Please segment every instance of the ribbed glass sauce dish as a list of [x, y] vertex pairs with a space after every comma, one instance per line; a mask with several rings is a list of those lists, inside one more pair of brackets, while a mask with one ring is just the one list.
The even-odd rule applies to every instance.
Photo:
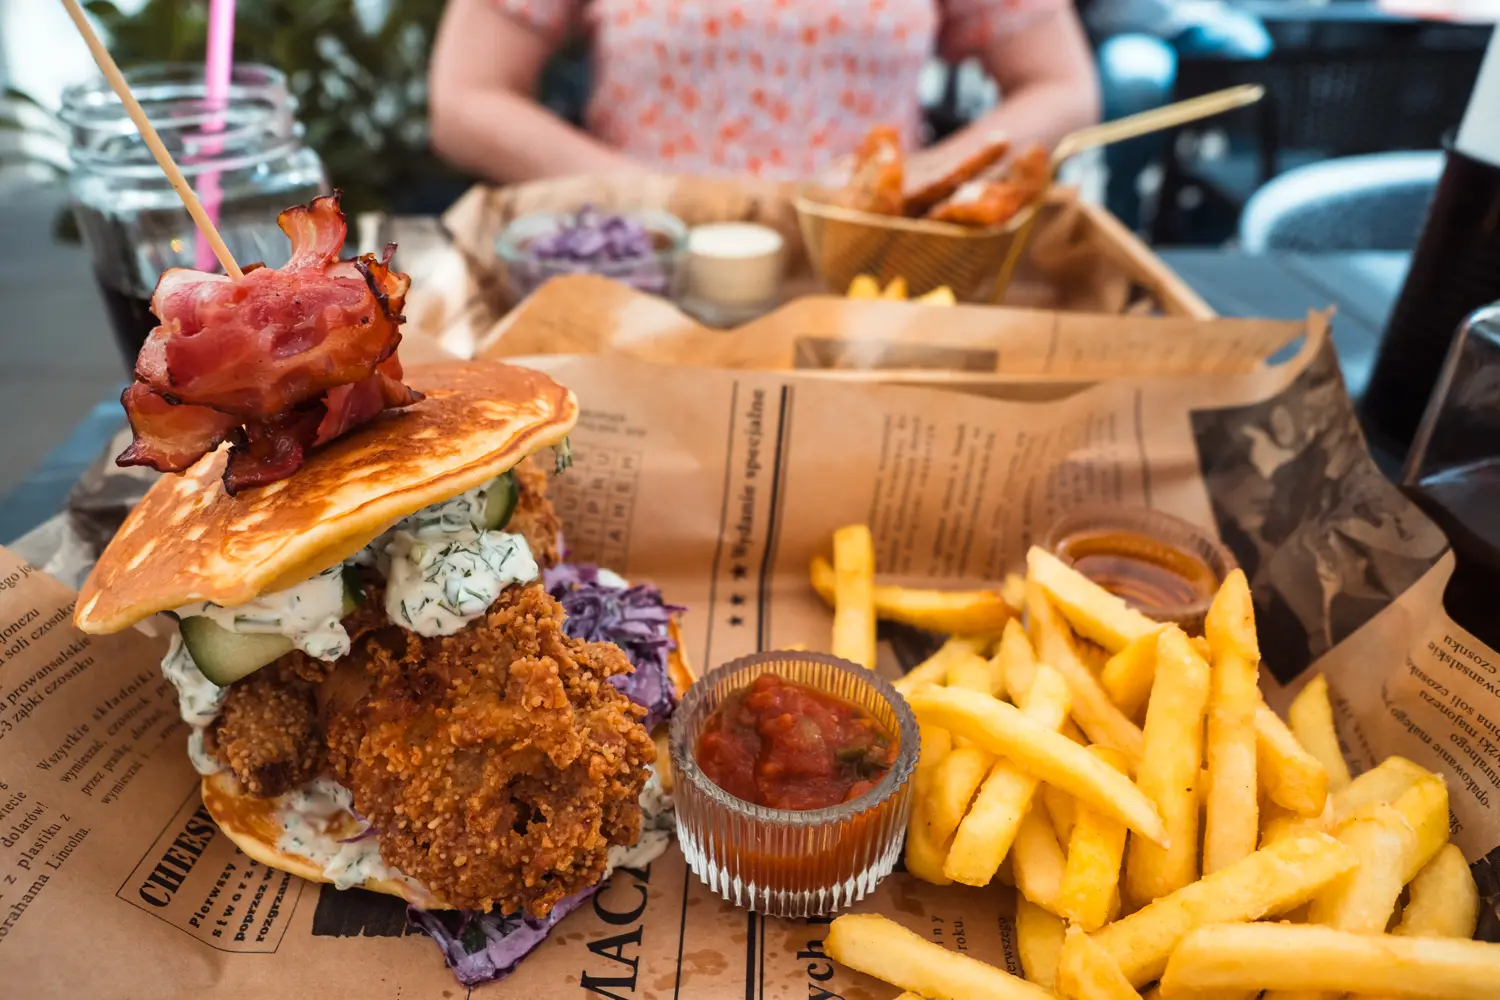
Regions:
[[[708, 887], [736, 905], [774, 916], [796, 917], [824, 914], [842, 909], [866, 896], [895, 866], [910, 811], [910, 779], [917, 760], [919, 739], [915, 718], [905, 701], [886, 681], [856, 664], [825, 654], [800, 651], [772, 651], [739, 658], [704, 675], [689, 690], [673, 716], [670, 742], [679, 840], [690, 868]], [[785, 682], [807, 686], [857, 706], [899, 742], [894, 764], [874, 787], [848, 802], [820, 810], [769, 809], [731, 795], [709, 780], [697, 763], [695, 751], [704, 726], [726, 698], [767, 672], [774, 672]]]

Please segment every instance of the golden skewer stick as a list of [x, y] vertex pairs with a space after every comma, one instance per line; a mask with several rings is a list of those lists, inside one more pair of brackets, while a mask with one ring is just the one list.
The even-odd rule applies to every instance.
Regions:
[[242, 279], [243, 273], [188, 182], [176, 164], [130, 89], [119, 68], [88, 22], [78, 0], [61, 0], [102, 73], [121, 100], [128, 114], [198, 228], [230, 279]]

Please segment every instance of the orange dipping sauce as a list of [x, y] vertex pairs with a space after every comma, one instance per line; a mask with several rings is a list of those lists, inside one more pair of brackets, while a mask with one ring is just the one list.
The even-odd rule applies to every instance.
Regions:
[[707, 720], [696, 744], [695, 759], [706, 777], [730, 795], [769, 808], [796, 810], [820, 809], [851, 801], [875, 786], [894, 763], [898, 749], [895, 741], [866, 713], [855, 705], [810, 687], [785, 681], [770, 672], [758, 675], [749, 686], [728, 696]]
[[1212, 599], [1220, 583], [1217, 574], [1204, 560], [1189, 552], [1150, 536], [1130, 531], [1105, 529], [1075, 533], [1059, 542], [1057, 554], [1084, 575], [1112, 593], [1141, 608], [1168, 608], [1188, 606]]

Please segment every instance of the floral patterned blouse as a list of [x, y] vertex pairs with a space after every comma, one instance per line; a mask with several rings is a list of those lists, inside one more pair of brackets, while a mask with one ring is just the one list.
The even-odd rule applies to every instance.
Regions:
[[749, 174], [787, 180], [811, 176], [836, 156], [852, 151], [871, 124], [898, 123], [908, 147], [916, 144], [920, 122], [917, 78], [934, 51], [953, 62], [981, 52], [996, 39], [1020, 31], [1068, 5], [1068, 0], [493, 0], [503, 13], [556, 43], [572, 30], [587, 32], [592, 48], [594, 81], [585, 121], [591, 133], [609, 145], [673, 172], [708, 174]]

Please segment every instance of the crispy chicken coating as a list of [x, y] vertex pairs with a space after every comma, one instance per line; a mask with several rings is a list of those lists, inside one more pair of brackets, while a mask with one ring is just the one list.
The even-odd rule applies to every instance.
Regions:
[[525, 537], [533, 557], [540, 567], [547, 568], [557, 565], [561, 558], [558, 543], [562, 523], [547, 496], [548, 476], [534, 458], [528, 458], [513, 469], [519, 490], [516, 507], [505, 530]]
[[250, 794], [259, 797], [273, 797], [295, 788], [320, 773], [324, 757], [312, 683], [277, 664], [271, 665], [235, 683], [229, 691], [212, 733], [218, 756], [231, 769]]
[[377, 830], [384, 859], [458, 908], [546, 914], [557, 901], [595, 883], [603, 874], [608, 846], [634, 842], [641, 822], [637, 801], [656, 751], [640, 720], [645, 712], [605, 682], [607, 677], [631, 669], [623, 653], [612, 645], [575, 641], [562, 633], [563, 609], [537, 584], [508, 589], [483, 618], [454, 635], [426, 638], [395, 628], [369, 634], [352, 655], [376, 680], [367, 698], [329, 720], [327, 736], [332, 774], [353, 791], [355, 807]]

